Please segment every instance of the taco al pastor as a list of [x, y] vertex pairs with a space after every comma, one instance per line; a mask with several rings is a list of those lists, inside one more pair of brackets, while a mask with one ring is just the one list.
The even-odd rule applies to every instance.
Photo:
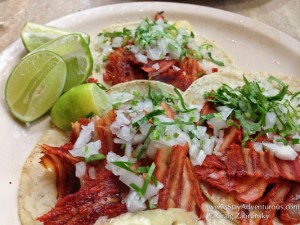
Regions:
[[214, 146], [201, 165], [196, 165], [195, 170], [198, 176], [203, 194], [219, 209], [235, 222], [243, 224], [295, 224], [300, 222], [300, 203], [298, 198], [300, 177], [299, 138], [299, 121], [300, 115], [299, 100], [299, 89], [300, 81], [294, 78], [280, 75], [273, 76], [267, 73], [255, 73], [229, 72], [216, 77], [211, 76], [202, 78], [201, 81], [196, 81], [184, 94], [186, 101], [191, 104], [199, 104], [203, 106], [201, 110], [202, 115], [207, 114], [210, 118], [205, 122], [210, 134], [210, 140], [214, 139]]
[[162, 13], [158, 13], [153, 20], [148, 18], [138, 23], [123, 24], [113, 25], [103, 30], [96, 38], [94, 49], [96, 49], [94, 56], [96, 74], [90, 79], [95, 80], [95, 78], [100, 82], [108, 86], [133, 80], [147, 79], [159, 81], [170, 84], [183, 91], [187, 89], [195, 80], [205, 75], [224, 70], [229, 67], [233, 68], [233, 63], [226, 53], [212, 42], [198, 35], [193, 33], [191, 26], [188, 21], [178, 21], [174, 23], [168, 22]]

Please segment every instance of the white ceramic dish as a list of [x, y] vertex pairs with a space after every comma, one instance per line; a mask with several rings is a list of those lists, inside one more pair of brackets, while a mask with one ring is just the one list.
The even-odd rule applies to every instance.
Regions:
[[[174, 21], [184, 19], [189, 20], [193, 26], [195, 33], [198, 33], [207, 38], [214, 41], [230, 55], [235, 61], [238, 68], [243, 70], [264, 71], [275, 73], [280, 73], [289, 74], [300, 78], [300, 66], [299, 62], [300, 54], [300, 43], [296, 40], [279, 31], [245, 17], [231, 13], [215, 9], [193, 5], [172, 3], [147, 2], [141, 3], [128, 3], [116, 5], [111, 5], [87, 10], [63, 17], [50, 23], [51, 25], [85, 32], [90, 34], [92, 38], [104, 27], [113, 23], [121, 23], [140, 20], [140, 19], [153, 16], [158, 11], [164, 11], [168, 20]], [[6, 80], [12, 68], [25, 53], [25, 51], [19, 39], [0, 54], [0, 88], [1, 92], [0, 107], [0, 122], [1, 126], [0, 133], [0, 153], [1, 157], [0, 168], [0, 218], [1, 224], [5, 224], [16, 225], [20, 224], [18, 217], [17, 197], [18, 183], [23, 164], [31, 150], [37, 141], [42, 131], [49, 127], [49, 118], [44, 118], [34, 123], [27, 127], [14, 120], [9, 114], [5, 105], [4, 96], [4, 89]]]

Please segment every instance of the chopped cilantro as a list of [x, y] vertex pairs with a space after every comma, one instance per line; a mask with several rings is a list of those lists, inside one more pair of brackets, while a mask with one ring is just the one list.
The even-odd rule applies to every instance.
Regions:
[[181, 112], [183, 113], [193, 111], [198, 109], [196, 108], [187, 109], [186, 105], [182, 96], [179, 90], [175, 88], [174, 89], [175, 93], [178, 95], [181, 106], [183, 110], [182, 110], [178, 108], [177, 107], [177, 111]]
[[[240, 123], [243, 128], [243, 144], [245, 144], [247, 140], [253, 139], [253, 135], [258, 133], [258, 136], [264, 134], [264, 130], [260, 131], [262, 127], [266, 126], [266, 117], [268, 112], [274, 112], [276, 116], [277, 121], [272, 129], [272, 132], [279, 134], [282, 138], [281, 142], [287, 143], [286, 137], [295, 133], [299, 130], [299, 126], [296, 122], [300, 117], [299, 112], [293, 107], [291, 105], [289, 100], [285, 100], [284, 98], [288, 93], [293, 97], [299, 95], [290, 93], [288, 89], [288, 85], [284, 84], [281, 80], [271, 76], [268, 81], [277, 83], [277, 88], [279, 91], [276, 95], [270, 96], [264, 95], [264, 88], [256, 81], [249, 82], [245, 77], [243, 77], [244, 85], [236, 88], [232, 88], [225, 84], [215, 91], [212, 91], [205, 94], [205, 98], [209, 101], [214, 103], [217, 105], [223, 105], [234, 109], [232, 115], [232, 116], [228, 123], [234, 124], [232, 117], [235, 117]], [[271, 129], [267, 129], [269, 133]], [[281, 111], [283, 107], [285, 110]]]
[[103, 90], [105, 90], [106, 92], [107, 89], [103, 84], [99, 83], [97, 83], [97, 86]]
[[158, 94], [156, 91], [152, 90], [151, 84], [150, 86], [149, 84], [148, 95], [149, 97], [152, 101], [154, 105], [158, 105], [163, 101], [164, 97], [164, 95], [162, 94]]
[[159, 110], [155, 110], [149, 113], [143, 117], [138, 121], [134, 122], [132, 125], [133, 127], [137, 128], [141, 125], [138, 124], [143, 124], [144, 122], [149, 120], [150, 119], [155, 116], [164, 114], [165, 112], [165, 110], [161, 110], [157, 109]]
[[85, 162], [88, 163], [94, 161], [105, 159], [105, 155], [104, 155], [101, 153], [93, 155], [89, 156], [91, 157], [84, 158]]
[[132, 168], [132, 166], [135, 164], [131, 162], [121, 161], [114, 161], [110, 163], [112, 163], [112, 164], [117, 166], [128, 171], [133, 172], [131, 173], [136, 173]]
[[224, 62], [220, 61], [217, 60], [212, 57], [212, 53], [210, 52], [207, 53], [211, 61], [217, 65], [222, 66], [224, 66]]
[[291, 142], [293, 145], [298, 144], [300, 144], [300, 139], [298, 138], [293, 138], [291, 141]]
[[155, 169], [155, 165], [156, 164], [152, 163], [147, 173], [147, 175], [145, 179], [142, 187], [141, 188], [139, 187], [135, 184], [133, 183], [129, 185], [142, 197], [143, 196], [144, 196], [147, 190], [150, 180], [152, 179], [153, 173]]

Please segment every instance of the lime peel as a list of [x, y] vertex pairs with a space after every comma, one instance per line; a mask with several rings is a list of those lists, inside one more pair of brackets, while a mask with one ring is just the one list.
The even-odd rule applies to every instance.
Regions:
[[64, 91], [66, 91], [77, 85], [78, 85], [86, 81], [86, 80], [91, 73], [93, 68], [93, 59], [89, 47], [84, 40], [80, 34], [68, 34], [46, 43], [28, 54], [29, 55], [39, 51], [45, 51], [43, 50], [51, 51], [59, 55], [65, 60], [67, 67], [67, 76]]
[[87, 44], [89, 44], [90, 40], [90, 36], [82, 32], [75, 32], [50, 26], [44, 25], [28, 22], [26, 22], [23, 27], [21, 31], [21, 36], [24, 47], [29, 51], [32, 51], [37, 48], [44, 44], [61, 36], [74, 33], [79, 33], [84, 39]]
[[58, 127], [64, 130], [71, 130], [71, 123], [76, 121], [80, 118], [84, 118], [88, 116], [95, 115], [102, 116], [108, 109], [112, 108], [108, 102], [105, 92], [99, 88], [97, 84], [93, 83], [85, 83], [72, 88], [61, 96], [54, 105], [51, 111], [51, 119], [54, 124]]
[[[60, 56], [52, 52], [46, 51], [40, 51], [29, 56], [18, 63], [11, 73], [7, 81], [5, 89], [5, 100], [12, 114], [18, 119], [24, 122], [31, 122], [39, 118], [49, 110], [62, 93], [66, 79], [67, 69], [65, 62]], [[37, 65], [39, 65], [39, 69], [37, 71]]]

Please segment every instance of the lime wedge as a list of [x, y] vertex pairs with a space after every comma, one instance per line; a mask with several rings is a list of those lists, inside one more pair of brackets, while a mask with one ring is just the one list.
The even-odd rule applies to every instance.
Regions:
[[28, 51], [31, 51], [50, 41], [55, 39], [63, 35], [65, 35], [73, 33], [80, 33], [85, 40], [85, 41], [88, 45], [90, 41], [90, 36], [86, 34], [81, 32], [75, 32], [44, 25], [42, 25], [34, 23], [26, 22], [21, 31], [21, 36], [23, 43], [25, 47]]
[[43, 51], [45, 50], [53, 52], [61, 56], [65, 61], [67, 65], [67, 76], [64, 91], [66, 91], [75, 86], [85, 82], [88, 77], [91, 73], [93, 66], [93, 59], [89, 47], [84, 40], [80, 34], [70, 34], [68, 35], [62, 36], [43, 45], [31, 52], [29, 55], [35, 52], [39, 51]]
[[24, 122], [30, 122], [40, 117], [48, 111], [62, 93], [66, 78], [67, 68], [63, 59], [58, 55], [54, 53], [46, 51], [42, 51], [33, 54], [27, 57], [16, 66], [11, 73], [7, 81], [5, 89], [5, 100], [10, 110], [15, 117]]
[[62, 95], [57, 101], [54, 105], [51, 111], [51, 118], [53, 123], [58, 127], [64, 130], [71, 130], [71, 123], [76, 121], [80, 118], [88, 117], [93, 115], [97, 115], [101, 116], [110, 106], [106, 97], [105, 92], [94, 83], [86, 83], [78, 86], [74, 87]]

